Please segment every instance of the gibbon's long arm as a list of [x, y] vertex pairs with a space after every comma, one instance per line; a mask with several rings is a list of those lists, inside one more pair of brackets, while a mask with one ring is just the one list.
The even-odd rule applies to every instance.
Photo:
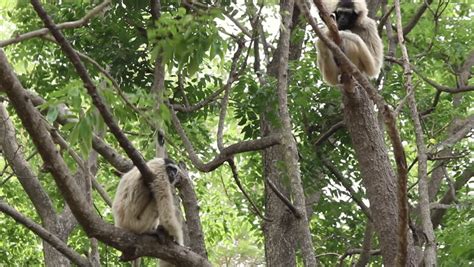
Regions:
[[324, 43], [318, 40], [316, 44], [317, 45], [318, 59], [318, 67], [324, 79], [328, 84], [333, 85], [339, 84], [339, 80], [340, 70], [335, 61], [332, 52]]
[[[358, 35], [348, 31], [338, 31], [342, 40], [342, 48], [346, 55], [357, 67], [360, 71], [365, 73], [370, 77], [378, 75], [379, 70], [376, 66], [376, 63], [366, 44]], [[322, 42], [319, 39], [317, 43], [318, 55], [318, 66], [326, 82], [331, 85], [335, 85], [339, 84], [339, 76], [341, 73], [340, 69], [334, 59], [332, 51]]]
[[369, 50], [365, 42], [358, 35], [353, 33], [349, 31], [340, 31], [339, 33], [343, 42], [343, 47], [346, 54], [351, 61], [357, 66], [359, 70], [365, 73], [370, 77], [374, 77], [378, 75], [379, 69], [374, 58], [372, 54]]

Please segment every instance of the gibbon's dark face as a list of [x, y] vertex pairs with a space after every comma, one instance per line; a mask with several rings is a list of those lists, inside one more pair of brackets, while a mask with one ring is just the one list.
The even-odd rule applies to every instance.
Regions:
[[173, 185], [174, 185], [179, 181], [179, 177], [178, 172], [179, 172], [179, 168], [175, 163], [175, 162], [167, 158], [164, 159], [165, 163], [166, 170], [169, 180], [169, 182]]
[[354, 9], [354, 3], [350, 0], [341, 0], [338, 4], [335, 14], [338, 27], [339, 30], [350, 30], [355, 24], [358, 17], [358, 15]]

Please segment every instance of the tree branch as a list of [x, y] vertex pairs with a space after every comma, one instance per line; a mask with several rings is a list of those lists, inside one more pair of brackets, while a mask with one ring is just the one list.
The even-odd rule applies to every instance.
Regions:
[[76, 181], [72, 176], [65, 162], [56, 147], [48, 131], [41, 121], [40, 114], [33, 105], [30, 100], [29, 95], [23, 87], [8, 63], [4, 53], [0, 49], [0, 84], [4, 85], [5, 90], [11, 103], [29, 134], [48, 169], [51, 173], [62, 195], [68, 204], [74, 215], [89, 237], [95, 237], [107, 244], [136, 257], [145, 256], [149, 256], [158, 257], [175, 264], [197, 266], [210, 266], [209, 262], [187, 248], [168, 242], [164, 245], [157, 242], [155, 237], [144, 235], [137, 235], [132, 233], [115, 227], [103, 221], [87, 201], [79, 186]]
[[416, 25], [421, 18], [424, 13], [429, 6], [433, 1], [434, 0], [425, 0], [415, 13], [415, 14], [411, 19], [403, 28], [403, 36], [407, 36]]
[[28, 218], [7, 204], [4, 200], [0, 198], [0, 211], [1, 211], [9, 216], [19, 223], [23, 225], [30, 230], [47, 242], [53, 247], [59, 251], [70, 260], [79, 266], [91, 266], [87, 259], [82, 256], [66, 245], [68, 244], [65, 243], [55, 235], [48, 231], [38, 224]]
[[370, 252], [372, 244], [372, 237], [374, 233], [373, 225], [371, 221], [367, 221], [365, 230], [364, 234], [364, 238], [362, 246], [362, 251], [358, 261], [355, 266], [356, 267], [362, 267], [367, 266], [370, 260], [371, 253]]
[[[417, 109], [414, 90], [412, 82], [412, 72], [403, 34], [400, 1], [395, 0], [395, 4], [397, 32], [399, 46], [402, 52], [404, 75], [405, 80], [404, 85], [407, 91], [408, 103], [414, 125], [418, 159], [419, 191], [419, 197], [420, 215], [422, 227], [427, 239], [423, 260], [425, 265], [430, 266], [436, 266], [436, 242], [432, 224], [430, 218], [427, 167], [427, 154], [423, 131], [420, 120], [419, 114]], [[403, 184], [404, 196], [403, 203], [399, 202], [404, 207], [399, 211], [404, 213], [399, 215], [403, 219], [400, 223], [400, 227], [399, 232], [400, 242], [398, 250], [398, 264], [404, 267], [407, 263], [407, 252], [408, 242], [407, 238], [408, 228], [408, 199], [406, 198], [407, 190], [407, 181], [405, 180]]]
[[167, 103], [171, 111], [171, 120], [175, 129], [180, 137], [182, 141], [189, 158], [195, 167], [199, 170], [203, 172], [209, 172], [217, 168], [234, 155], [239, 153], [253, 151], [257, 151], [280, 143], [280, 137], [276, 135], [272, 136], [263, 137], [257, 140], [243, 141], [229, 146], [222, 149], [220, 153], [214, 157], [214, 159], [207, 163], [202, 162], [197, 155], [192, 144], [184, 130], [177, 116], [174, 111], [172, 106]]
[[[68, 29], [81, 27], [86, 25], [92, 18], [96, 16], [106, 8], [112, 1], [110, 0], [104, 0], [103, 2], [92, 9], [88, 12], [87, 12], [85, 16], [78, 20], [74, 21], [67, 22], [61, 23], [57, 25], [58, 29]], [[0, 47], [4, 47], [13, 44], [21, 42], [32, 38], [39, 37], [43, 36], [49, 33], [48, 28], [43, 28], [34, 31], [18, 35], [10, 39], [6, 40], [0, 41]]]
[[[474, 165], [470, 164], [464, 171], [456, 180], [453, 186], [455, 192], [459, 191], [474, 175]], [[435, 228], [441, 224], [442, 219], [446, 212], [446, 209], [437, 209], [432, 212], [431, 216], [431, 220], [434, 228]], [[443, 205], [447, 205], [451, 204], [454, 200], [452, 189], [448, 188], [444, 195], [438, 203]]]
[[110, 130], [124, 150], [141, 173], [144, 180], [147, 184], [151, 184], [153, 182], [154, 176], [140, 153], [136, 150], [131, 142], [127, 138], [118, 125], [109, 109], [105, 104], [96, 87], [90, 77], [83, 63], [76, 52], [43, 8], [39, 1], [40, 0], [30, 0], [35, 10], [43, 21], [46, 26], [51, 32], [59, 44], [60, 44], [63, 51], [70, 60], [84, 84], [87, 91], [91, 98], [93, 103], [99, 111]]
[[242, 193], [252, 207], [252, 210], [254, 210], [255, 214], [263, 220], [267, 221], [271, 221], [272, 220], [268, 218], [263, 215], [260, 210], [252, 200], [248, 194], [243, 187], [243, 186], [240, 181], [238, 173], [237, 168], [233, 159], [230, 159], [226, 161], [229, 165], [231, 169], [233, 176], [235, 182]]
[[265, 182], [267, 183], [269, 187], [275, 194], [288, 208], [296, 218], [299, 218], [303, 215], [299, 211], [284, 194], [279, 191], [277, 187], [271, 180], [267, 178]]
[[323, 164], [333, 175], [339, 183], [343, 185], [343, 186], [350, 194], [350, 196], [359, 207], [369, 220], [372, 220], [370, 209], [364, 204], [362, 200], [357, 197], [357, 194], [353, 188], [352, 189], [351, 183], [348, 179], [344, 177], [342, 173], [336, 168], [336, 166], [325, 157], [321, 155], [320, 157]]
[[342, 128], [344, 127], [344, 121], [340, 121], [330, 127], [330, 129], [320, 135], [319, 137], [314, 143], [315, 146], [319, 146], [337, 131]]
[[189, 245], [192, 250], [203, 257], [207, 259], [208, 255], [207, 254], [201, 222], [199, 214], [199, 208], [196, 193], [194, 189], [193, 184], [189, 176], [186, 166], [182, 162], [179, 164], [183, 174], [182, 178], [176, 186], [179, 190], [179, 194], [184, 208], [184, 212], [186, 217], [186, 224], [188, 228], [190, 243]]
[[217, 134], [217, 145], [220, 152], [224, 148], [223, 139], [224, 122], [225, 120], [231, 89], [233, 83], [237, 77], [237, 71], [238, 61], [242, 53], [244, 46], [244, 42], [242, 38], [237, 41], [238, 46], [236, 51], [233, 56], [229, 76], [226, 83], [224, 87], [224, 96], [221, 102], [221, 109], [219, 117], [218, 127]]

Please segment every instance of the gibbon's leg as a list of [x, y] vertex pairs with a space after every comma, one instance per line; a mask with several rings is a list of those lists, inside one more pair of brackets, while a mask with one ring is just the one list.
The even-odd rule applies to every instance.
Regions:
[[370, 52], [365, 42], [358, 35], [353, 33], [349, 31], [340, 31], [339, 33], [343, 41], [344, 51], [351, 61], [357, 66], [360, 71], [364, 73], [368, 76], [372, 78], [379, 74], [379, 70], [376, 65], [374, 57]]
[[318, 58], [318, 66], [323, 77], [324, 81], [331, 85], [336, 85], [340, 83], [339, 80], [340, 71], [335, 61], [332, 53], [328, 47], [319, 39], [316, 44], [317, 44]]

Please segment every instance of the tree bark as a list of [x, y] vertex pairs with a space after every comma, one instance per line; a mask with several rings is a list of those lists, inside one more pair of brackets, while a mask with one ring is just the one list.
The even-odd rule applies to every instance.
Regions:
[[[370, 207], [374, 225], [379, 237], [381, 251], [383, 258], [383, 262], [385, 266], [396, 266], [398, 235], [397, 227], [399, 223], [398, 213], [397, 190], [396, 176], [392, 168], [383, 136], [383, 134], [378, 126], [377, 118], [374, 109], [374, 105], [365, 91], [357, 87], [354, 93], [343, 92], [344, 108], [344, 119], [351, 138], [362, 176], [362, 181], [367, 191], [367, 196], [370, 202]], [[412, 238], [409, 235], [408, 246], [408, 259], [407, 264], [411, 266], [415, 264], [415, 258]]]
[[[280, 2], [280, 11], [282, 22], [278, 47], [268, 68], [268, 75], [278, 79], [277, 93], [270, 100], [278, 98], [279, 107], [280, 125], [272, 124], [270, 117], [277, 112], [270, 104], [262, 118], [261, 127], [262, 135], [267, 136], [276, 133], [282, 133], [282, 145], [272, 147], [264, 150], [263, 157], [265, 179], [270, 180], [285, 197], [294, 201], [298, 216], [291, 212], [288, 208], [266, 183], [265, 194], [265, 213], [272, 221], [266, 221], [264, 227], [266, 260], [267, 266], [296, 266], [296, 252], [299, 245], [305, 266], [316, 266], [316, 260], [312, 243], [308, 220], [306, 215], [304, 194], [299, 167], [296, 143], [292, 134], [291, 120], [288, 109], [287, 97], [288, 65], [290, 31], [294, 6], [294, 1], [290, 0]], [[299, 56], [296, 52], [293, 56]]]

